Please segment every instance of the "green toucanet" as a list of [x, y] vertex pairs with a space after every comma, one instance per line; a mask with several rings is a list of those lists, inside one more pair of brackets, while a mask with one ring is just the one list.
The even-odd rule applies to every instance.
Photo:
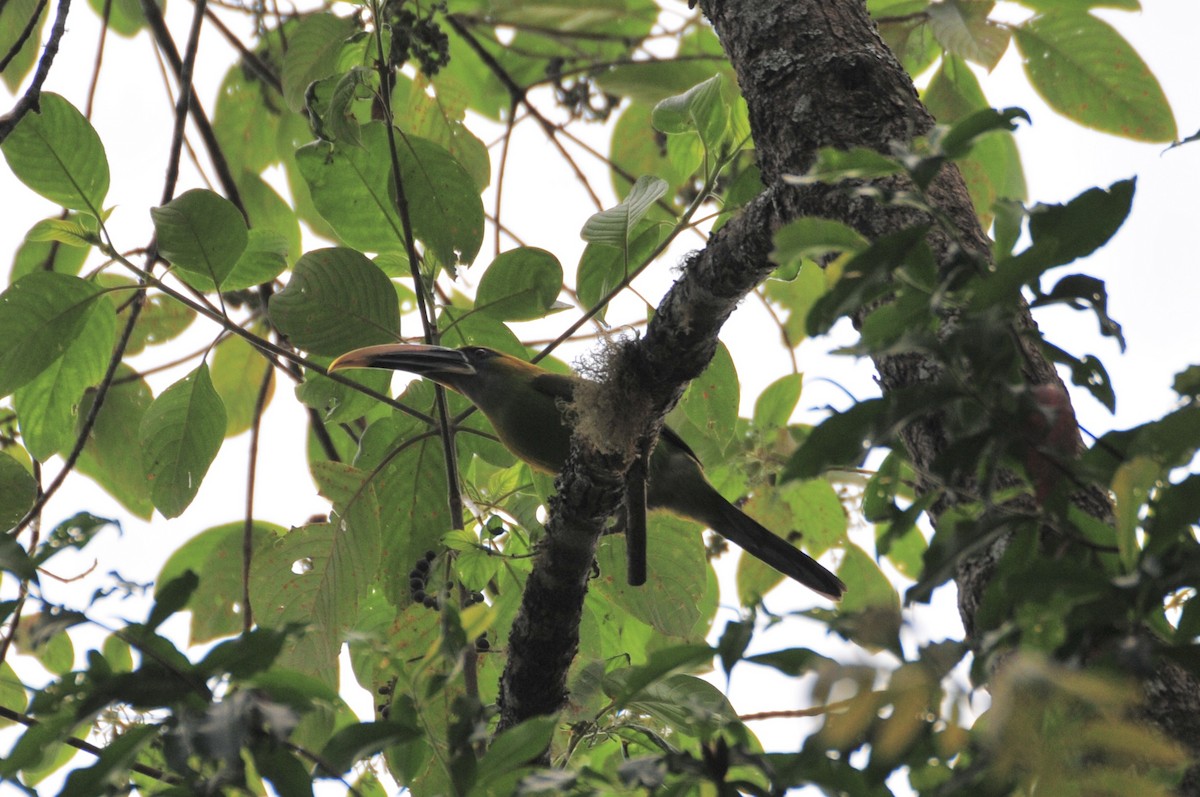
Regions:
[[[537, 470], [557, 475], [568, 455], [571, 430], [564, 422], [562, 406], [572, 400], [575, 387], [583, 378], [552, 373], [530, 363], [489, 348], [472, 346], [456, 349], [424, 345], [388, 344], [356, 349], [334, 360], [330, 369], [358, 367], [402, 370], [428, 378], [467, 397], [488, 418], [502, 443], [517, 456]], [[837, 601], [845, 590], [845, 585], [827, 569], [788, 542], [772, 533], [722, 497], [706, 478], [695, 454], [676, 433], [665, 426], [650, 460], [647, 482], [647, 507], [663, 509], [706, 525], [760, 560], [816, 592]]]

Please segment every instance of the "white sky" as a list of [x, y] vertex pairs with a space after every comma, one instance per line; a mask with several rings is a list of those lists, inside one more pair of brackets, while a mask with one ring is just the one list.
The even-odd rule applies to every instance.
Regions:
[[[1017, 133], [1032, 201], [1064, 202], [1087, 188], [1138, 175], [1139, 183], [1132, 214], [1113, 242], [1087, 261], [1060, 272], [1085, 271], [1107, 281], [1112, 316], [1123, 324], [1130, 348], [1120, 357], [1113, 342], [1099, 337], [1093, 317], [1062, 310], [1038, 314], [1039, 321], [1050, 340], [1076, 354], [1095, 353], [1105, 362], [1119, 395], [1115, 418], [1082, 391], [1072, 390], [1080, 423], [1096, 434], [1158, 417], [1173, 405], [1172, 376], [1200, 355], [1193, 323], [1200, 292], [1195, 240], [1200, 211], [1195, 187], [1200, 176], [1200, 144], [1165, 152], [1162, 145], [1136, 144], [1080, 128], [1051, 112], [1026, 83], [1013, 46], [995, 71], [982, 82], [993, 106], [1024, 106], [1034, 121]], [[73, 477], [46, 510], [46, 528], [82, 509], [124, 520], [123, 536], [108, 532], [81, 557], [59, 556], [53, 570], [64, 577], [84, 573], [99, 556], [95, 571], [68, 586], [42, 579], [47, 598], [76, 605], [107, 582], [110, 569], [134, 581], [152, 581], [165, 557], [193, 533], [242, 517], [247, 434], [226, 442], [193, 506], [179, 519], [144, 524], [133, 520], [87, 480]], [[110, 38], [93, 121], [106, 147], [113, 177], [107, 204], [117, 208], [108, 224], [120, 249], [143, 245], [150, 237], [148, 208], [159, 203], [170, 116], [161, 78], [145, 65], [155, 63], [148, 36], [132, 41]], [[583, 247], [577, 232], [593, 209], [567, 170], [558, 168], [542, 135], [528, 126], [510, 154], [505, 217], [527, 243], [555, 252], [570, 275]], [[1133, 44], [1159, 78], [1174, 108], [1182, 137], [1200, 129], [1200, 98], [1195, 77], [1200, 71], [1193, 34], [1200, 29], [1200, 3], [1177, 0], [1143, 0], [1143, 13], [1102, 12]], [[309, 515], [328, 511], [307, 477], [300, 424], [305, 420], [286, 383], [280, 382], [264, 427], [255, 516], [283, 524], [302, 524]], [[743, 408], [747, 413], [759, 390], [790, 367], [773, 328], [751, 298], [726, 327], [723, 338], [734, 352], [742, 384]], [[100, 26], [84, 3], [74, 3], [67, 35], [45, 90], [61, 93], [82, 109]], [[845, 403], [840, 391], [813, 378], [830, 377], [862, 397], [874, 391], [870, 364], [824, 357], [831, 343], [804, 344], [799, 361], [808, 378], [801, 408]], [[33, 223], [57, 210], [23, 187], [5, 167], [0, 169], [0, 250], [7, 259]], [[743, 665], [735, 674], [732, 696], [741, 713], [807, 705], [807, 687], [765, 677], [762, 670]], [[943, 589], [932, 609], [921, 609], [914, 617], [921, 640], [961, 635], [952, 594]], [[195, 82], [211, 116], [215, 90], [232, 56], [214, 30], [205, 29], [199, 62], [219, 65], [219, 71], [200, 71]], [[757, 650], [803, 645], [850, 651], [817, 638], [819, 627], [786, 624], [756, 639]], [[684, 236], [685, 247], [663, 259], [639, 285], [651, 299], [667, 287], [678, 256], [701, 240]], [[770, 749], [790, 749], [803, 727], [801, 721], [771, 721], [755, 726]], [[776, 611], [815, 605], [810, 596], [794, 585], [779, 588], [768, 603]], [[178, 1], [169, 5], [168, 22], [180, 43], [184, 40], [192, 6]], [[144, 609], [109, 601], [104, 610], [114, 617], [140, 617]], [[189, 334], [198, 348], [210, 340], [216, 328], [198, 321]], [[188, 165], [178, 191], [202, 185]], [[178, 371], [152, 379], [156, 392], [184, 373]], [[575, 317], [568, 313], [549, 325], [551, 335]], [[607, 135], [593, 128], [587, 138], [606, 147]], [[477, 265], [489, 263], [490, 233]], [[14, 101], [0, 87], [0, 105], [6, 110]], [[593, 184], [607, 191], [608, 179], [598, 175]], [[45, 469], [51, 477], [61, 462], [53, 461]], [[355, 705], [369, 717], [369, 700]], [[484, 207], [494, 208], [490, 191]]]

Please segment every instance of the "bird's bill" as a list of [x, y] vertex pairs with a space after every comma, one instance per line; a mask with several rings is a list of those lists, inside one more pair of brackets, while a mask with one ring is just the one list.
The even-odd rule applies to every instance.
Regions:
[[329, 370], [339, 370], [349, 368], [372, 368], [400, 370], [432, 378], [461, 375], [474, 375], [477, 371], [464, 354], [456, 349], [422, 344], [383, 344], [356, 349], [339, 356], [329, 365]]

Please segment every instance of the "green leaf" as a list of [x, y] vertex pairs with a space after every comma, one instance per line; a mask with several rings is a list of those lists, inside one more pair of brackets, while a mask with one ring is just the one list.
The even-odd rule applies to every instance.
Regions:
[[[238, 180], [238, 189], [250, 223], [250, 238], [243, 260], [248, 252], [265, 248], [263, 244], [255, 241], [256, 236], [266, 236], [278, 250], [285, 262], [293, 262], [301, 253], [301, 233], [296, 213], [272, 186], [254, 172], [242, 172]], [[231, 284], [238, 279], [244, 267], [240, 260], [226, 284]], [[261, 278], [256, 284], [268, 281]]]
[[340, 17], [330, 13], [317, 13], [303, 17], [295, 29], [288, 32], [288, 46], [284, 55], [281, 76], [285, 100], [290, 110], [298, 113], [304, 110], [305, 93], [310, 83], [328, 76], [335, 72], [339, 56], [348, 38], [357, 31], [357, 24], [353, 16]]
[[504, 774], [528, 765], [548, 748], [560, 719], [556, 716], [537, 716], [526, 720], [515, 726], [507, 729], [495, 736], [487, 751], [478, 763], [475, 776], [475, 783], [490, 784]]
[[681, 668], [693, 668], [710, 663], [716, 652], [711, 646], [700, 643], [681, 645], [674, 645], [652, 652], [646, 664], [614, 671], [605, 680], [605, 692], [612, 698], [618, 706], [625, 706], [632, 700], [638, 697], [642, 690], [660, 682], [671, 673]]
[[756, 426], [762, 429], [784, 428], [789, 421], [801, 394], [803, 375], [796, 373], [783, 376], [766, 387], [756, 400], [753, 415], [753, 420]]
[[167, 618], [183, 609], [187, 604], [199, 585], [199, 579], [195, 572], [190, 570], [186, 570], [166, 583], [157, 585], [155, 591], [155, 603], [145, 624], [146, 628], [152, 631], [156, 630]]
[[707, 588], [707, 566], [701, 532], [695, 524], [668, 516], [651, 515], [647, 544], [648, 582], [642, 587], [628, 586], [626, 571], [626, 551], [624, 535], [608, 535], [601, 541], [596, 558], [601, 576], [592, 581], [592, 589], [652, 627], [659, 633], [678, 638], [687, 638], [701, 616], [701, 609]]
[[36, 560], [40, 566], [60, 551], [68, 549], [83, 550], [104, 528], [115, 527], [120, 534], [121, 528], [119, 522], [114, 519], [99, 517], [86, 512], [80, 512], [56, 525], [45, 542], [37, 551]]
[[781, 480], [814, 478], [821, 475], [826, 468], [842, 465], [858, 465], [868, 450], [878, 421], [885, 409], [881, 399], [870, 399], [858, 403], [844, 412], [834, 414], [812, 430], [808, 437], [787, 463], [780, 477]]
[[60, 797], [91, 797], [108, 793], [119, 784], [128, 781], [130, 769], [141, 751], [159, 737], [160, 729], [156, 724], [130, 726], [103, 747], [95, 763], [88, 767], [75, 770], [70, 773], [63, 788], [59, 793]]
[[193, 500], [225, 436], [226, 418], [224, 407], [211, 382], [208, 366], [202, 363], [198, 368], [163, 392], [146, 411], [140, 423], [138, 436], [142, 449], [142, 461], [145, 474], [151, 485], [151, 496], [155, 507], [167, 518], [178, 517]]
[[1045, 271], [1087, 256], [1108, 242], [1121, 226], [1130, 212], [1136, 185], [1135, 178], [1115, 183], [1107, 189], [1091, 188], [1064, 205], [1038, 205], [1029, 212], [1030, 247], [1017, 255], [997, 263], [996, 268], [982, 279], [973, 299], [974, 307], [979, 308], [1011, 297], [1021, 286], [1035, 281]]
[[103, 204], [109, 185], [109, 169], [103, 145], [96, 132], [82, 114], [63, 97], [52, 93], [42, 93], [39, 100], [40, 111], [27, 113], [0, 146], [14, 174], [31, 189], [55, 203], [74, 210], [85, 211], [97, 218], [101, 217]]
[[[106, 0], [89, 0], [89, 4], [98, 18], [105, 18], [110, 29], [124, 37], [133, 37], [143, 29], [147, 24], [144, 11], [139, 0], [113, 0], [106, 5]], [[161, 9], [165, 6], [165, 0], [155, 0], [155, 4]]]
[[[578, 264], [576, 278], [578, 297], [583, 306], [591, 310], [623, 282], [631, 271], [642, 264], [661, 244], [669, 230], [668, 224], [654, 223], [647, 229], [637, 233], [627, 250], [598, 243], [590, 243], [586, 246]], [[596, 314], [603, 321], [605, 309]]]
[[49, 242], [57, 242], [73, 248], [86, 248], [96, 244], [99, 240], [97, 233], [77, 220], [47, 219], [38, 222], [27, 234], [28, 241]]
[[17, 412], [23, 440], [31, 455], [41, 461], [69, 447], [75, 438], [76, 420], [85, 390], [101, 381], [112, 355], [116, 334], [116, 317], [107, 303], [100, 303], [94, 312], [88, 313], [81, 333], [68, 345], [65, 351], [35, 378], [14, 392], [13, 405]]
[[719, 343], [711, 361], [703, 373], [689, 384], [678, 404], [681, 411], [705, 436], [723, 446], [732, 436], [736, 428], [740, 401], [740, 385], [734, 363], [728, 350], [723, 343]]
[[322, 775], [339, 774], [349, 771], [357, 762], [367, 759], [388, 747], [424, 738], [420, 730], [413, 726], [394, 721], [359, 722], [341, 729], [332, 736], [321, 751], [319, 757], [323, 764], [329, 768], [330, 772], [322, 771]]
[[856, 147], [846, 150], [828, 147], [818, 150], [816, 161], [807, 174], [800, 176], [786, 175], [787, 181], [796, 184], [825, 183], [834, 183], [849, 179], [871, 179], [893, 175], [903, 172], [903, 167], [899, 162], [870, 148]]
[[521, 247], [501, 254], [489, 265], [479, 283], [475, 303], [476, 310], [501, 320], [530, 320], [543, 317], [552, 309], [562, 288], [563, 274], [561, 265], [554, 255], [544, 250], [531, 247]]
[[295, 346], [318, 355], [335, 356], [357, 347], [395, 341], [400, 334], [400, 314], [397, 293], [383, 272], [362, 254], [352, 249], [330, 248], [308, 252], [296, 263], [288, 286], [272, 297], [269, 307], [271, 319]]
[[6, 531], [14, 527], [24, 516], [32, 506], [37, 496], [37, 485], [33, 478], [23, 465], [4, 452], [0, 452], [0, 507], [0, 530]]
[[[219, 343], [213, 352], [211, 375], [214, 387], [226, 410], [227, 418], [226, 436], [231, 437], [248, 430], [252, 425], [263, 376], [273, 366], [260, 351], [240, 336], [232, 335]], [[273, 377], [267, 388], [264, 407], [268, 405], [274, 393], [275, 381]]]
[[[38, 271], [52, 271], [77, 276], [90, 251], [76, 246], [62, 246], [42, 240], [32, 240], [27, 233], [14, 258], [9, 281], [14, 282], [26, 275]], [[58, 221], [58, 219], [44, 219], [34, 225], [30, 232], [46, 222]], [[78, 219], [79, 215], [73, 214], [71, 219]]]
[[615, 207], [596, 213], [587, 220], [581, 232], [581, 237], [587, 242], [627, 249], [630, 237], [633, 233], [635, 227], [657, 200], [666, 194], [668, 184], [660, 178], [651, 176], [641, 176], [637, 181], [626, 198]]
[[1141, 522], [1140, 516], [1148, 500], [1151, 490], [1164, 475], [1161, 464], [1146, 456], [1137, 456], [1122, 464], [1116, 471], [1111, 486], [1116, 502], [1115, 525], [1118, 550], [1122, 564], [1130, 571], [1135, 567], [1140, 551], [1137, 533]]
[[[114, 384], [110, 387], [79, 461], [78, 470], [93, 479], [131, 512], [144, 519], [149, 519], [154, 509], [150, 496], [150, 485], [142, 467], [142, 454], [137, 435], [130, 433], [138, 428], [153, 399], [149, 386], [126, 365], [120, 365], [117, 371]], [[90, 392], [81, 404], [79, 416], [84, 418], [90, 409], [92, 398]]]
[[640, 103], [655, 103], [678, 94], [688, 91], [712, 76], [717, 63], [694, 60], [648, 60], [621, 64], [610, 67], [595, 78], [596, 85], [609, 93], [625, 97]]
[[[1006, 130], [995, 130], [974, 139], [971, 150], [958, 160], [958, 165], [967, 183], [975, 209], [985, 227], [990, 224], [993, 216], [992, 209], [998, 199], [1026, 200], [1027, 192], [1023, 168], [1014, 136]], [[953, 124], [988, 106], [987, 100], [972, 69], [960, 59], [947, 56], [922, 95], [922, 100], [940, 124]]]
[[839, 608], [841, 612], [848, 613], [877, 608], [895, 612], [898, 620], [899, 600], [896, 590], [871, 556], [854, 543], [846, 543], [841, 565], [838, 569], [838, 574], [846, 583], [854, 586], [847, 591]]
[[768, 280], [762, 287], [767, 299], [782, 310], [784, 317], [784, 330], [790, 345], [796, 346], [806, 338], [807, 332], [806, 318], [821, 295], [825, 292], [827, 272], [816, 264], [802, 262], [798, 271], [792, 279], [773, 278]]
[[166, 205], [151, 209], [160, 254], [182, 272], [180, 277], [191, 284], [194, 275], [205, 279], [193, 286], [203, 290], [209, 285], [221, 287], [246, 249], [249, 238], [245, 220], [238, 209], [226, 199], [208, 190], [192, 189], [180, 195]]
[[[201, 644], [239, 632], [243, 629], [244, 615], [242, 588], [244, 522], [237, 521], [202, 530], [174, 551], [164, 564], [155, 580], [156, 584], [168, 583], [189, 569], [200, 575], [200, 583], [190, 600], [190, 644]], [[277, 537], [286, 533], [286, 528], [262, 521], [255, 521], [251, 530], [252, 555], [271, 545]]]
[[99, 292], [94, 284], [78, 278], [53, 272], [36, 272], [16, 280], [0, 297], [0, 339], [5, 343], [0, 349], [0, 396], [5, 396], [31, 381], [48, 368], [66, 351], [86, 327], [89, 314], [96, 311]]
[[483, 238], [484, 209], [475, 181], [445, 148], [429, 140], [409, 135], [397, 141], [397, 154], [401, 168], [401, 175], [415, 237], [434, 253], [440, 263], [447, 267], [457, 264], [470, 265], [478, 254]]
[[893, 3], [888, 3], [886, 8], [879, 8], [882, 4], [873, 0], [869, 0], [868, 7], [872, 15], [877, 21], [879, 33], [888, 46], [897, 57], [909, 75], [915, 77], [926, 71], [943, 52], [932, 31], [925, 12], [930, 5], [929, 0], [903, 0]]
[[368, 485], [351, 504], [344, 516], [333, 515], [330, 523], [316, 523], [293, 529], [256, 552], [251, 571], [251, 589], [256, 605], [256, 617], [262, 626], [278, 628], [293, 622], [306, 624], [310, 628], [304, 635], [286, 643], [278, 664], [317, 677], [330, 688], [336, 688], [337, 656], [343, 637], [357, 618], [359, 603], [376, 583], [382, 553], [380, 524], [381, 512], [374, 487]]
[[1127, 346], [1120, 324], [1108, 316], [1108, 298], [1105, 283], [1097, 278], [1083, 274], [1072, 274], [1061, 278], [1050, 292], [1038, 295], [1031, 304], [1032, 308], [1063, 302], [1074, 309], [1084, 309], [1084, 305], [1090, 305], [1099, 323], [1101, 335], [1114, 337], [1123, 352]]
[[988, 16], [994, 6], [993, 0], [944, 0], [943, 2], [931, 3], [926, 9], [933, 34], [948, 52], [982, 65], [990, 71], [994, 68], [1007, 48], [1010, 35], [1008, 29], [989, 20]]
[[[304, 380], [296, 389], [296, 397], [306, 405], [318, 411], [326, 424], [346, 423], [365, 416], [378, 405], [376, 400], [354, 388], [335, 381], [314, 370], [304, 369]], [[382, 393], [387, 393], [393, 374], [389, 371], [377, 369], [356, 369], [341, 373], [344, 378]], [[330, 358], [315, 356], [314, 360], [328, 364]]]
[[1138, 141], [1169, 142], [1177, 138], [1178, 132], [1170, 106], [1157, 79], [1131, 45], [1110, 25], [1087, 13], [1053, 12], [1038, 15], [1013, 30], [1029, 81], [1052, 108], [1082, 125]]
[[1067, 11], [1085, 11], [1092, 8], [1112, 8], [1133, 11], [1142, 11], [1140, 0], [1017, 0], [1020, 4], [1034, 10], [1042, 12]]
[[[444, 82], [433, 97], [423, 90], [423, 81], [407, 94], [406, 107], [398, 101], [393, 103], [393, 108], [405, 108], [398, 115], [397, 122], [405, 131], [429, 140], [446, 149], [471, 176], [478, 191], [482, 191], [490, 184], [492, 171], [488, 147], [464, 124], [467, 98], [464, 93], [454, 91]], [[397, 80], [397, 90], [402, 84]]]
[[[318, 210], [346, 244], [365, 251], [383, 252], [403, 249], [402, 226], [396, 210], [386, 127], [375, 121], [361, 127], [362, 146], [315, 142], [297, 150], [296, 160]], [[396, 153], [415, 237], [426, 244], [443, 264], [470, 263], [478, 252], [483, 236], [483, 206], [473, 179], [443, 147], [416, 136], [398, 136]]]
[[38, 0], [11, 0], [0, 6], [0, 53], [9, 54], [27, 23], [36, 11], [39, 16], [31, 32], [0, 74], [10, 94], [16, 96], [20, 89], [22, 83], [36, 61], [49, 6], [49, 3], [38, 9]]
[[838, 221], [809, 216], [798, 219], [788, 224], [775, 233], [771, 260], [783, 267], [798, 267], [799, 261], [803, 258], [819, 261], [831, 253], [851, 252], [856, 253], [866, 249], [870, 244], [869, 240], [855, 230]]
[[717, 687], [695, 676], [683, 673], [675, 673], [650, 684], [635, 697], [624, 704], [630, 712], [646, 713], [685, 735], [705, 739], [717, 732], [721, 727], [738, 723], [737, 713], [727, 698]]
[[651, 121], [656, 130], [670, 134], [680, 134], [694, 131], [698, 133], [708, 151], [717, 152], [728, 128], [729, 110], [722, 97], [722, 76], [717, 74], [691, 88], [683, 94], [661, 100], [652, 110]]
[[[13, 528], [34, 503], [36, 491], [28, 493], [29, 502], [19, 515], [15, 511], [23, 501], [24, 484], [13, 485], [12, 472], [13, 465], [19, 468], [32, 487], [32, 480], [26, 472], [8, 454], [0, 454], [0, 484], [5, 490], [18, 489], [17, 495], [8, 496], [6, 491], [4, 498], [0, 498], [0, 525], [6, 529]], [[19, 581], [28, 581], [37, 582], [37, 567], [18, 541], [7, 534], [0, 534], [0, 570], [18, 577]], [[17, 515], [17, 520], [10, 520], [13, 515]]]

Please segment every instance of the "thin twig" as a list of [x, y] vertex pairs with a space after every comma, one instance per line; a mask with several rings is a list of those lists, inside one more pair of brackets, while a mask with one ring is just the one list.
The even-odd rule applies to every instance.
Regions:
[[28, 41], [47, 4], [47, 0], [39, 0], [38, 4], [34, 11], [8, 52], [0, 60], [0, 72], [4, 71]]
[[0, 144], [4, 141], [21, 120], [25, 114], [38, 106], [41, 91], [66, 30], [66, 20], [70, 5], [70, 0], [59, 0], [55, 21], [30, 85], [21, 98], [7, 115], [0, 117]]
[[248, 633], [253, 629], [253, 615], [250, 591], [250, 574], [253, 554], [254, 500], [261, 421], [274, 374], [274, 367], [268, 363], [261, 381], [254, 408], [250, 437], [246, 498], [246, 504], [242, 546], [243, 632]]
[[[130, 770], [165, 783], [177, 784], [183, 782], [177, 775], [133, 761], [129, 766]], [[101, 757], [105, 749], [84, 740], [68, 736], [60, 741], [69, 746], [97, 757]], [[40, 724], [39, 720], [0, 705], [0, 717], [23, 725], [27, 727], [34, 727]]]

